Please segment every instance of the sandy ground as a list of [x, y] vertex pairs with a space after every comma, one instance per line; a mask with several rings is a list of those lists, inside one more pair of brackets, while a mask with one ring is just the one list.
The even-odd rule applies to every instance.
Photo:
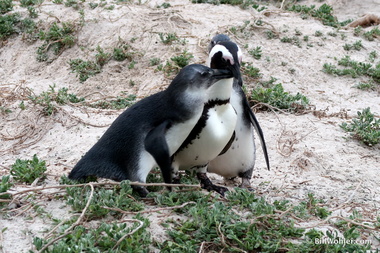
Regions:
[[[275, 6], [269, 6], [270, 15], [266, 16], [252, 9], [243, 10], [238, 7], [221, 5], [193, 4], [185, 0], [170, 1], [171, 7], [166, 9], [156, 7], [165, 1], [148, 1], [141, 4], [115, 5], [114, 11], [97, 8], [92, 10], [85, 4], [85, 25], [79, 33], [76, 45], [64, 51], [57, 59], [50, 63], [36, 61], [36, 50], [43, 42], [29, 43], [21, 40], [20, 36], [9, 39], [0, 50], [0, 87], [2, 94], [1, 102], [13, 111], [9, 114], [0, 114], [0, 175], [9, 174], [9, 168], [17, 158], [30, 159], [34, 153], [48, 164], [49, 183], [54, 184], [61, 175], [68, 173], [82, 155], [91, 147], [107, 128], [98, 126], [108, 126], [122, 111], [89, 109], [85, 110], [72, 106], [63, 106], [53, 118], [42, 117], [33, 112], [31, 102], [26, 102], [27, 109], [22, 111], [18, 108], [24, 89], [29, 88], [38, 94], [55, 84], [57, 89], [67, 87], [71, 92], [90, 99], [119, 95], [123, 91], [141, 98], [165, 88], [171, 80], [149, 63], [154, 56], [164, 61], [184, 50], [193, 53], [192, 63], [206, 64], [208, 40], [217, 33], [228, 33], [243, 49], [244, 56], [243, 60], [260, 69], [264, 80], [274, 77], [291, 93], [299, 92], [308, 97], [315, 110], [325, 111], [326, 115], [318, 117], [310, 113], [299, 115], [284, 113], [262, 112], [256, 113], [266, 137], [272, 169], [267, 171], [259, 142], [256, 169], [251, 182], [256, 188], [257, 193], [269, 199], [287, 199], [299, 202], [310, 192], [323, 199], [339, 214], [346, 215], [356, 208], [368, 219], [379, 217], [378, 208], [380, 201], [380, 146], [367, 147], [349, 138], [339, 125], [355, 116], [357, 111], [368, 107], [379, 116], [380, 111], [379, 94], [375, 91], [364, 91], [352, 87], [363, 79], [346, 77], [335, 77], [322, 72], [323, 63], [336, 63], [333, 57], [340, 58], [348, 54], [355, 60], [366, 60], [371, 51], [380, 52], [379, 38], [372, 42], [362, 39], [363, 50], [346, 52], [342, 45], [358, 41], [351, 30], [340, 30], [337, 37], [327, 36], [327, 32], [336, 32], [334, 28], [326, 26], [314, 18], [303, 19], [297, 14], [284, 11]], [[119, 38], [127, 42], [135, 38], [130, 44], [138, 54], [134, 58], [136, 62], [135, 68], [128, 70], [128, 62], [112, 61], [105, 65], [101, 73], [81, 84], [69, 68], [68, 61], [75, 58], [94, 59], [94, 50], [98, 45], [110, 51], [117, 46]], [[34, 222], [26, 221], [22, 215], [1, 221], [0, 230], [7, 227], [1, 238], [2, 252], [27, 252], [31, 246], [31, 238], [49, 226], [37, 217]], [[354, 19], [368, 13], [380, 14], [380, 5], [377, 0], [340, 0], [326, 2], [334, 7], [335, 13], [340, 21], [350, 18]], [[45, 22], [79, 20], [79, 13], [72, 9], [46, 1], [41, 5], [39, 18]], [[275, 39], [269, 40], [265, 34], [266, 29], [272, 29], [282, 36], [294, 36], [296, 30], [302, 33], [300, 47]], [[159, 32], [174, 33], [188, 42], [184, 45], [178, 44], [164, 45], [157, 36]], [[245, 22], [260, 19], [264, 21], [265, 29], [248, 27], [243, 32], [236, 35], [229, 33], [232, 27], [241, 27]], [[45, 208], [57, 217], [64, 215], [66, 210], [60, 208], [62, 203], [51, 201]], [[248, 54], [249, 50], [261, 45], [263, 57], [256, 61]], [[307, 47], [302, 38], [308, 36], [313, 47]], [[255, 82], [245, 82], [247, 90], [256, 86]], [[4, 137], [24, 135], [21, 139], [9, 140]], [[320, 1], [310, 1], [300, 3], [321, 5]], [[315, 31], [321, 31], [325, 36], [315, 37]], [[222, 183], [222, 178], [210, 175], [217, 182]], [[346, 38], [342, 40], [340, 34], [345, 34]], [[130, 85], [131, 79], [136, 85]]]

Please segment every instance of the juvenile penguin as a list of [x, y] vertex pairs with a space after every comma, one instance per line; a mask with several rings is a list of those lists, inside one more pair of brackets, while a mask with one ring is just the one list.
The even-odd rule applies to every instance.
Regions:
[[[192, 64], [182, 69], [165, 90], [150, 96], [141, 100], [122, 113], [112, 124], [98, 141], [80, 160], [69, 174], [69, 179], [80, 180], [85, 179], [89, 176], [93, 176], [112, 179], [118, 181], [126, 180], [142, 182], [146, 182], [146, 178], [151, 169], [158, 165], [166, 183], [172, 183], [172, 156], [188, 136], [202, 115], [204, 105], [208, 100], [208, 90], [219, 81], [225, 79], [231, 79], [232, 75], [230, 71], [211, 69], [205, 66], [197, 64]], [[148, 192], [144, 187], [133, 187], [142, 196], [146, 196]]]
[[[181, 146], [175, 153], [173, 157], [174, 178], [179, 182], [178, 170], [195, 169], [202, 188], [211, 191], [215, 191], [223, 195], [227, 190], [227, 188], [215, 185], [207, 178], [207, 166], [209, 162], [228, 149], [234, 139], [234, 134], [237, 118], [236, 111], [230, 103], [230, 99], [233, 85], [233, 78], [220, 80], [208, 90], [209, 94], [208, 96], [209, 100], [205, 104], [201, 117], [195, 126]], [[220, 63], [216, 68], [231, 70], [235, 77], [238, 77], [240, 65], [228, 60], [233, 56], [228, 56], [220, 52], [218, 46], [215, 46], [210, 55]], [[224, 59], [225, 55], [228, 58]]]
[[[254, 139], [254, 133], [253, 129], [255, 129], [258, 134], [264, 154], [268, 171], [270, 167], [268, 154], [263, 133], [258, 121], [255, 116], [250, 107], [245, 94], [242, 88], [242, 78], [239, 70], [238, 77], [234, 76], [233, 89], [231, 96], [231, 103], [237, 113], [238, 118], [235, 129], [235, 137], [229, 149], [223, 154], [217, 157], [209, 163], [208, 170], [210, 172], [218, 174], [226, 178], [241, 177], [242, 181], [241, 187], [251, 189], [250, 181], [255, 163], [256, 153], [256, 149]], [[227, 35], [219, 34], [212, 39], [209, 46], [210, 56], [209, 63], [211, 68], [217, 68], [221, 67], [220, 58], [212, 57], [214, 48], [221, 48], [220, 52], [224, 55], [224, 58], [229, 58], [235, 61], [238, 59], [239, 68], [242, 58], [242, 54], [239, 47], [234, 43], [230, 39]]]

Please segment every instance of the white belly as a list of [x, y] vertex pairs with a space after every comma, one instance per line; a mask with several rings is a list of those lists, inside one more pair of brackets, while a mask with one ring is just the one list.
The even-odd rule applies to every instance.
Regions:
[[247, 126], [242, 119], [243, 119], [243, 108], [240, 102], [239, 96], [233, 90], [231, 98], [231, 103], [235, 109], [237, 113], [237, 121], [235, 129], [235, 138], [231, 146], [227, 152], [222, 155], [217, 157], [210, 162], [208, 168], [208, 172], [216, 173], [217, 174], [229, 178], [237, 176], [240, 172], [244, 172], [248, 170], [253, 168], [255, 163], [255, 153], [254, 130], [253, 126], [250, 124]]
[[[171, 127], [167, 132], [165, 138], [169, 148], [170, 157], [175, 153], [187, 137], [194, 127], [198, 121], [203, 111], [203, 107], [199, 107], [194, 113], [193, 117], [187, 121], [182, 123], [177, 124]], [[138, 171], [140, 180], [141, 179], [144, 183], [148, 174], [153, 168], [158, 166], [155, 160], [152, 155], [148, 152], [144, 150], [140, 155], [139, 160], [139, 166], [140, 170]]]
[[220, 105], [209, 109], [208, 114], [208, 118], [205, 126], [196, 139], [192, 140], [191, 144], [186, 147], [177, 154], [175, 155], [173, 164], [180, 169], [189, 169], [195, 166], [205, 165], [220, 154], [231, 138], [235, 129], [237, 117], [235, 110], [229, 103], [225, 105]]

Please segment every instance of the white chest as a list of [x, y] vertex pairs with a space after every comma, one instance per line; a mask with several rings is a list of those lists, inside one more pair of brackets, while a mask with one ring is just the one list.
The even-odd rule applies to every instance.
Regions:
[[235, 111], [231, 104], [228, 103], [223, 105], [218, 105], [209, 109], [207, 113], [207, 118], [205, 125], [193, 140], [182, 150], [174, 156], [174, 163], [181, 169], [188, 169], [192, 167], [206, 164], [213, 159], [217, 157], [231, 139], [236, 125], [237, 116]]

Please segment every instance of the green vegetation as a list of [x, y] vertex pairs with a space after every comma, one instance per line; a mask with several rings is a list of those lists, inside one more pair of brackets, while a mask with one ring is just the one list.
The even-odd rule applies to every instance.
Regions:
[[10, 175], [6, 175], [1, 177], [0, 185], [0, 208], [3, 207], [3, 203], [1, 201], [3, 199], [10, 199], [11, 197], [11, 195], [7, 193], [6, 193], [13, 185], [14, 184], [10, 182]]
[[123, 61], [126, 59], [128, 59], [130, 61], [132, 61], [133, 57], [133, 53], [129, 51], [132, 48], [127, 44], [125, 44], [117, 48], [114, 48], [112, 57], [113, 57], [114, 60], [119, 61]]
[[0, 14], [4, 14], [8, 12], [13, 10], [13, 7], [12, 0], [0, 0]]
[[352, 49], [359, 51], [363, 48], [362, 41], [360, 40], [357, 41], [352, 44], [349, 44], [347, 43], [343, 46], [344, 50], [348, 51]]
[[37, 157], [37, 155], [34, 155], [32, 159], [33, 160], [25, 160], [17, 159], [15, 163], [11, 166], [11, 168], [10, 172], [14, 179], [19, 182], [24, 182], [28, 184], [30, 184], [34, 182], [37, 178], [45, 178], [44, 174], [47, 168], [46, 167], [46, 162], [44, 161], [40, 161]]
[[[54, 218], [39, 206], [34, 204], [34, 212], [53, 221], [53, 229], [49, 232], [50, 236], [44, 238], [35, 236], [32, 243], [39, 252], [149, 252], [153, 249], [163, 252], [198, 252], [206, 245], [209, 252], [243, 252], [281, 252], [284, 248], [289, 252], [362, 252], [370, 249], [371, 245], [367, 244], [347, 243], [317, 243], [323, 238], [353, 240], [361, 238], [365, 232], [361, 214], [355, 210], [351, 217], [327, 221], [332, 212], [327, 209], [325, 201], [315, 197], [313, 193], [308, 193], [305, 199], [296, 205], [287, 200], [276, 200], [271, 202], [245, 189], [237, 188], [227, 193], [226, 198], [219, 198], [212, 194], [197, 190], [173, 192], [160, 188], [150, 188], [151, 192], [148, 196], [149, 202], [141, 201], [139, 197], [135, 196], [128, 181], [124, 181], [117, 185], [97, 184], [95, 183], [76, 185], [65, 176], [60, 179], [66, 190], [65, 194], [57, 193], [76, 214], [65, 220]], [[170, 240], [153, 240], [149, 231], [151, 213], [163, 212], [164, 217], [160, 225], [165, 230]], [[305, 229], [299, 223], [321, 223], [321, 219], [334, 229], [324, 232], [317, 228]], [[3, 178], [0, 188], [0, 192], [6, 192], [10, 187], [9, 176]], [[194, 174], [187, 173], [182, 176], [182, 183], [195, 183]], [[185, 219], [172, 218], [164, 212], [172, 212], [183, 215]], [[161, 182], [160, 173], [155, 173], [154, 177], [149, 177], [148, 182], [157, 181]], [[365, 222], [365, 227], [375, 227], [379, 224], [369, 224]], [[28, 193], [27, 199], [33, 202], [33, 194]], [[143, 217], [143, 212], [148, 212], [147, 216]], [[38, 194], [40, 200], [44, 194]], [[53, 193], [48, 193], [50, 199]], [[5, 200], [4, 194], [0, 197]]]
[[37, 61], [49, 61], [49, 51], [51, 50], [56, 56], [61, 54], [64, 50], [74, 45], [76, 40], [75, 35], [76, 30], [76, 26], [74, 23], [66, 22], [59, 23], [54, 22], [48, 30], [44, 31], [40, 31], [39, 36], [41, 40], [45, 41], [43, 45], [38, 48], [37, 53]]
[[191, 59], [195, 57], [190, 53], [185, 50], [180, 55], [170, 58], [170, 61], [167, 61], [165, 65], [164, 66], [161, 64], [157, 66], [157, 70], [162, 71], [166, 74], [169, 75], [173, 74], [177, 74], [179, 71], [181, 69], [189, 64]]
[[356, 78], [360, 76], [365, 76], [370, 77], [370, 79], [377, 83], [380, 83], [380, 64], [378, 64], [374, 66], [370, 63], [362, 62], [355, 61], [350, 58], [350, 56], [346, 56], [344, 57], [338, 61], [338, 65], [345, 67], [343, 68], [339, 68], [335, 65], [327, 63], [326, 62], [323, 66], [323, 70], [325, 73], [337, 75], [339, 76], [348, 75], [354, 78]]
[[71, 103], [81, 103], [85, 106], [94, 108], [109, 109], [117, 109], [115, 110], [124, 109], [131, 105], [135, 102], [136, 96], [123, 93], [119, 96], [114, 99], [108, 100], [101, 100], [94, 102], [86, 102], [83, 97], [79, 97], [75, 94], [68, 92], [68, 88], [62, 88], [57, 91], [55, 89], [55, 85], [49, 87], [49, 90], [42, 93], [38, 95], [34, 95], [29, 97], [33, 103], [42, 106], [43, 113], [49, 116], [54, 114], [57, 110], [57, 106], [66, 104]]
[[374, 27], [374, 28], [368, 31], [364, 32], [363, 28], [360, 26], [359, 26], [354, 29], [354, 35], [357, 36], [362, 36], [364, 38], [369, 41], [374, 41], [374, 39], [380, 37], [380, 29], [378, 27]]
[[286, 110], [292, 112], [298, 112], [302, 111], [306, 109], [309, 103], [308, 98], [303, 95], [299, 93], [293, 95], [289, 93], [284, 91], [282, 84], [276, 84], [270, 88], [261, 88], [253, 89], [251, 93], [250, 99], [255, 103], [261, 103], [258, 108], [264, 110], [271, 110], [268, 106], [272, 107], [276, 109]]
[[343, 22], [338, 22], [337, 18], [333, 15], [333, 8], [327, 4], [323, 4], [317, 9], [315, 9], [315, 5], [308, 6], [304, 5], [293, 5], [287, 10], [303, 14], [303, 18], [310, 16], [315, 18], [319, 20], [325, 25], [331, 26], [334, 27], [340, 27], [345, 25], [351, 22], [351, 20], [347, 20]]
[[370, 146], [374, 146], [380, 142], [380, 119], [376, 119], [373, 113], [371, 113], [370, 108], [366, 108], [361, 111], [357, 111], [357, 118], [353, 118], [351, 124], [343, 123], [339, 126], [346, 131], [351, 133], [351, 136], [356, 139], [357, 139], [366, 145]]
[[96, 63], [97, 62], [91, 61], [86, 61], [82, 59], [74, 59], [69, 61], [69, 64], [72, 71], [72, 73], [76, 73], [76, 76], [79, 77], [80, 82], [84, 82], [85, 81], [90, 77], [95, 75], [101, 72], [101, 66]]
[[4, 15], [0, 15], [0, 41], [5, 40], [14, 34], [25, 34], [25, 39], [30, 40], [36, 40], [38, 37], [37, 30], [37, 26], [35, 22], [29, 18], [22, 19], [18, 13], [14, 13], [12, 14]]
[[71, 206], [74, 211], [78, 212], [82, 211], [85, 207], [88, 201], [90, 201], [90, 205], [86, 214], [86, 219], [95, 219], [99, 218], [104, 217], [109, 214], [120, 218], [120, 212], [116, 212], [103, 207], [118, 208], [123, 210], [138, 211], [143, 209], [142, 203], [136, 201], [134, 197], [132, 197], [132, 189], [127, 181], [123, 181], [119, 186], [109, 189], [102, 187], [96, 187], [90, 200], [90, 195], [91, 189], [88, 187], [83, 188], [81, 187], [67, 187], [66, 190], [67, 193], [66, 200], [67, 205]]
[[88, 105], [90, 107], [96, 108], [107, 109], [117, 109], [115, 110], [124, 109], [130, 106], [135, 102], [136, 98], [136, 96], [135, 95], [131, 95], [123, 94], [123, 96], [119, 96], [115, 99], [109, 101], [105, 100], [99, 101], [92, 104], [85, 104]]
[[262, 11], [267, 8], [265, 7], [261, 7], [255, 2], [257, 1], [249, 0], [192, 0], [192, 3], [198, 4], [202, 4], [204, 3], [218, 5], [222, 4], [226, 4], [235, 6], [237, 5], [241, 7], [243, 9], [245, 9], [251, 6], [258, 11]]
[[284, 43], [289, 43], [297, 46], [301, 48], [301, 42], [299, 37], [295, 36], [291, 37], [285, 36], [281, 38], [280, 41]]
[[253, 49], [248, 51], [248, 53], [254, 57], [254, 59], [258, 60], [261, 59], [262, 55], [262, 51], [260, 46], [257, 47]]
[[49, 116], [54, 114], [56, 112], [57, 108], [56, 109], [57, 104], [61, 105], [69, 103], [78, 103], [84, 101], [84, 98], [77, 97], [75, 94], [69, 93], [67, 88], [62, 88], [58, 90], [58, 92], [55, 91], [55, 85], [50, 85], [48, 91], [43, 92], [39, 95], [33, 95], [29, 97], [32, 101], [34, 103], [43, 107], [43, 110], [44, 114]]
[[[135, 252], [150, 253], [148, 245], [151, 244], [150, 234], [146, 230], [149, 225], [149, 221], [139, 216], [133, 224], [132, 226], [127, 223], [122, 221], [110, 222], [103, 222], [95, 228], [90, 228], [81, 225], [74, 228], [71, 233], [65, 236], [58, 242], [44, 250], [41, 252], [73, 252], [77, 253], [84, 252]], [[33, 243], [37, 250], [41, 250], [49, 242], [45, 239], [34, 236]], [[65, 229], [69, 228], [69, 225], [62, 225], [57, 233], [61, 235], [65, 235]], [[141, 220], [142, 227], [136, 221]]]
[[[304, 220], [316, 217], [326, 218], [331, 213], [323, 206], [323, 201], [315, 199], [314, 195], [308, 193], [308, 200], [296, 206], [290, 205], [288, 201], [276, 201], [272, 204], [261, 197], [257, 197], [251, 192], [244, 189], [237, 188], [232, 192], [228, 193], [226, 201], [221, 201], [217, 199], [213, 199], [208, 196], [199, 197], [193, 196], [186, 200], [196, 202], [192, 205], [187, 207], [184, 213], [188, 218], [184, 220], [167, 219], [167, 223], [172, 228], [167, 232], [171, 239], [157, 245], [161, 252], [198, 252], [200, 245], [207, 244], [208, 251], [217, 252], [223, 251], [230, 252], [280, 252], [284, 249], [290, 252], [343, 252], [352, 248], [358, 250], [370, 249], [370, 245], [350, 244], [318, 244], [316, 239], [327, 237], [334, 239], [338, 238], [337, 234], [328, 232], [325, 234], [321, 231], [314, 229], [308, 231], [295, 225], [295, 218]], [[348, 239], [352, 238], [356, 239], [360, 236], [356, 228], [344, 232], [344, 238]], [[185, 202], [182, 201], [176, 201], [177, 205]]]
[[245, 62], [243, 62], [241, 68], [241, 72], [247, 77], [255, 79], [258, 79], [262, 77], [262, 74], [260, 73], [260, 69], [257, 68], [252, 66], [252, 64]]
[[179, 37], [174, 33], [160, 33], [158, 34], [160, 39], [163, 44], [169, 45], [176, 41], [179, 41]]

